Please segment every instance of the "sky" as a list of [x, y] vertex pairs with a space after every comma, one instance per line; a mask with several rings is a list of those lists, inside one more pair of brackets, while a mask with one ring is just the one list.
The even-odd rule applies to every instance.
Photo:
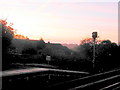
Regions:
[[0, 0], [0, 18], [3, 19], [7, 19], [8, 22], [12, 22], [17, 34], [21, 34], [27, 36], [31, 39], [35, 39], [40, 40], [38, 39], [43, 38], [45, 42], [49, 41], [53, 43], [68, 43], [68, 44], [72, 43], [79, 44], [82, 39], [89, 37], [91, 38], [94, 31], [98, 32], [98, 38], [101, 39], [108, 39], [114, 42], [118, 43], [118, 1], [116, 0]]

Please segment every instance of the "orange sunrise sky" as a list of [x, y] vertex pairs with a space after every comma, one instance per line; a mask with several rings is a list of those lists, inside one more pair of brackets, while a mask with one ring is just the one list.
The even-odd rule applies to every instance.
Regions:
[[0, 0], [0, 18], [2, 19], [6, 19], [7, 17], [7, 21], [10, 22], [14, 23], [13, 27], [17, 30], [17, 34], [21, 34], [27, 36], [31, 39], [38, 39], [43, 38], [45, 42], [49, 41], [55, 43], [74, 43], [79, 44], [81, 40], [87, 37], [91, 37], [92, 36], [92, 32], [97, 31], [100, 39], [108, 39], [114, 42], [118, 43], [118, 2], [114, 0], [65, 0]]

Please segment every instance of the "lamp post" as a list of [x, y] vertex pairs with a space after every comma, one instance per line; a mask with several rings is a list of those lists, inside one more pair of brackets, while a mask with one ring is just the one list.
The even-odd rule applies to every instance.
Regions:
[[95, 56], [96, 58], [95, 54], [96, 50], [95, 52], [95, 47], [97, 35], [97, 32], [93, 32], [92, 34], [93, 40], [93, 58], [92, 62], [93, 64], [93, 68], [95, 68]]

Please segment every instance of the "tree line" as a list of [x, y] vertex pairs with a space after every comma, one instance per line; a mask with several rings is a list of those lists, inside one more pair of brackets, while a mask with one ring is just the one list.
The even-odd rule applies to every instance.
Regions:
[[[39, 60], [40, 58], [45, 60], [45, 56], [48, 55], [49, 55], [53, 58], [52, 59], [50, 62], [50, 64], [58, 66], [61, 68], [76, 70], [80, 70], [89, 71], [93, 70], [92, 65], [93, 67], [92, 59], [93, 61], [93, 41], [91, 38], [87, 38], [87, 39], [82, 40], [80, 45], [72, 50], [71, 50], [66, 47], [60, 45], [59, 44], [57, 48], [55, 45], [53, 45], [48, 43], [47, 45], [44, 45], [44, 47], [41, 47], [40, 44], [38, 44], [37, 49], [33, 48], [23, 48], [25, 49], [21, 52], [24, 54], [28, 54], [29, 56], [37, 54], [36, 50], [38, 50], [39, 48], [40, 52], [38, 52], [42, 55], [41, 57], [34, 59], [37, 61], [34, 63], [39, 63]], [[120, 45], [118, 45], [109, 40], [97, 40], [97, 43], [95, 44], [96, 50], [95, 55], [96, 53], [95, 62], [95, 69], [93, 69], [97, 72], [100, 72], [111, 69], [120, 67], [119, 62], [119, 58], [118, 54], [120, 49]], [[12, 27], [13, 24], [11, 23], [8, 25], [7, 21], [1, 19], [0, 21], [0, 25], [2, 33], [2, 37], [1, 36], [0, 38], [2, 38], [2, 51], [3, 60], [2, 62], [4, 67], [9, 67], [8, 64], [9, 66], [12, 62], [12, 60], [7, 56], [10, 56], [7, 51], [8, 48], [11, 44], [11, 42], [15, 35], [15, 31]], [[30, 39], [27, 37], [19, 36], [25, 38], [28, 40]], [[20, 59], [18, 58], [17, 57], [16, 62], [13, 63], [17, 63], [18, 62], [17, 59]], [[17, 39], [18, 38], [20, 37], [16, 35]], [[27, 59], [26, 63], [29, 62]], [[47, 63], [46, 61], [45, 63]], [[32, 58], [31, 59], [32, 61]]]

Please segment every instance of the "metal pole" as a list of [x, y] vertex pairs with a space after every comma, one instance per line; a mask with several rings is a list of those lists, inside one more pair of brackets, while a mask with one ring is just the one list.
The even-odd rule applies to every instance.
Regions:
[[49, 62], [48, 60], [48, 64], [49, 66]]
[[95, 51], [96, 53], [95, 48], [95, 41], [96, 39], [94, 37], [93, 44], [93, 68], [95, 68]]

